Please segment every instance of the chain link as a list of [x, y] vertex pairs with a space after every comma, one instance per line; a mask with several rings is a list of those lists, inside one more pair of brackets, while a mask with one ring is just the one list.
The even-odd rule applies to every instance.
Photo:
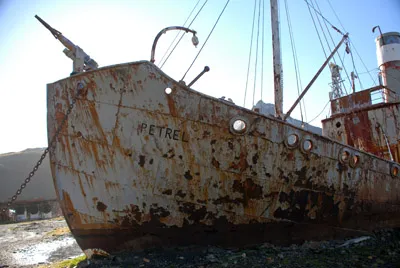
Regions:
[[26, 186], [31, 180], [31, 179], [35, 174], [41, 164], [46, 157], [47, 154], [55, 149], [56, 141], [65, 124], [66, 123], [71, 112], [78, 98], [82, 92], [84, 87], [83, 83], [79, 82], [77, 86], [77, 93], [73, 99], [66, 112], [66, 113], [51, 140], [48, 146], [44, 151], [40, 158], [37, 162], [28, 176], [20, 186], [20, 187], [13, 196], [12, 196], [10, 201], [8, 202], [6, 207], [1, 210], [4, 214], [9, 208], [13, 202], [15, 202], [18, 197]]

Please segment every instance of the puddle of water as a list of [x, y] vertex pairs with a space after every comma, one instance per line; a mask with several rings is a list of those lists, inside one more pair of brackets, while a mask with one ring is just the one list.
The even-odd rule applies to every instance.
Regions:
[[[41, 243], [23, 248], [14, 253], [13, 254], [16, 264], [21, 265], [31, 265], [48, 262], [48, 259], [57, 251], [63, 248], [74, 246], [74, 244], [80, 250], [73, 237], [66, 237], [59, 240]], [[73, 256], [75, 256], [78, 254], [74, 251]], [[64, 256], [66, 260], [70, 256]]]

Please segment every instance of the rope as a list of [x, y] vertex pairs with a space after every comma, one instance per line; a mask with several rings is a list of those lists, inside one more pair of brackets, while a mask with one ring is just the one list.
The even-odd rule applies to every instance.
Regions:
[[258, 15], [257, 33], [256, 50], [255, 67], [254, 77], [253, 94], [252, 107], [254, 107], [255, 96], [256, 84], [257, 71], [258, 55], [259, 39], [260, 21], [261, 2], [261, 1], [262, 0], [259, 0]]
[[254, 30], [255, 15], [256, 9], [256, 0], [254, 0], [254, 4], [253, 19], [252, 29], [251, 38], [249, 54], [248, 66], [247, 71], [246, 83], [245, 87], [245, 91], [243, 107], [245, 107], [246, 98], [247, 92], [248, 83], [250, 68], [251, 57], [252, 51], [253, 36]]
[[[165, 57], [172, 46], [176, 40], [180, 33], [181, 32], [178, 32], [173, 40], [165, 52], [160, 61], [161, 63]], [[198, 0], [196, 4], [192, 10], [182, 26], [185, 26], [187, 22], [198, 5], [201, 0]]]
[[[288, 10], [287, 0], [284, 1], [285, 5], [286, 15], [288, 25], [289, 33], [291, 44], [292, 52], [294, 61], [294, 65], [296, 77], [296, 83], [298, 94], [299, 97], [300, 95], [300, 93], [301, 81], [299, 81], [300, 73], [298, 65], [298, 61], [297, 54], [295, 47], [294, 39], [293, 34], [291, 22], [289, 8]], [[302, 123], [304, 122], [303, 115], [303, 110], [301, 102], [300, 103], [300, 107], [301, 119]], [[304, 98], [303, 101], [302, 99], [304, 106]]]
[[265, 33], [264, 28], [265, 6], [265, 2], [266, 1], [262, 0], [262, 50], [261, 67], [261, 101], [263, 98], [263, 85], [264, 67], [264, 37]]
[[[165, 60], [163, 64], [162, 64], [160, 68], [162, 68], [173, 52], [182, 39], [185, 33], [184, 31], [181, 36], [177, 43], [175, 45], [171, 52], [170, 52], [168, 56]], [[190, 27], [202, 10], [205, 5], [208, 1], [209, 0], [206, 0], [200, 9], [195, 16], [191, 22], [188, 26], [187, 28], [191, 28]]]

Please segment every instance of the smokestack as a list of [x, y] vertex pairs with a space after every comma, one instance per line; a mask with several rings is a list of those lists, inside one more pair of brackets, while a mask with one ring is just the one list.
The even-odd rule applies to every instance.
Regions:
[[[382, 84], [390, 90], [385, 90], [385, 102], [392, 102], [397, 100], [400, 95], [400, 33], [396, 32], [387, 32], [389, 33], [380, 34], [376, 39], [377, 59], [381, 77]], [[376, 26], [373, 30], [378, 27], [380, 26]]]

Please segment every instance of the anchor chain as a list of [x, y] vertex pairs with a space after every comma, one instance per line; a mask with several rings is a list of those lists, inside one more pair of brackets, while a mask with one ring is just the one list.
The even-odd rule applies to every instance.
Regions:
[[16, 192], [12, 197], [10, 201], [8, 202], [6, 207], [1, 210], [4, 214], [9, 208], [13, 202], [15, 202], [18, 197], [26, 186], [31, 180], [31, 179], [35, 174], [39, 167], [42, 163], [46, 156], [50, 151], [55, 149], [56, 141], [60, 133], [68, 119], [69, 116], [78, 98], [82, 92], [84, 87], [83, 83], [79, 82], [77, 85], [77, 94], [73, 97], [72, 101], [67, 110], [66, 113], [57, 129], [50, 142], [48, 146], [44, 151], [40, 158], [35, 165], [32, 170]]

